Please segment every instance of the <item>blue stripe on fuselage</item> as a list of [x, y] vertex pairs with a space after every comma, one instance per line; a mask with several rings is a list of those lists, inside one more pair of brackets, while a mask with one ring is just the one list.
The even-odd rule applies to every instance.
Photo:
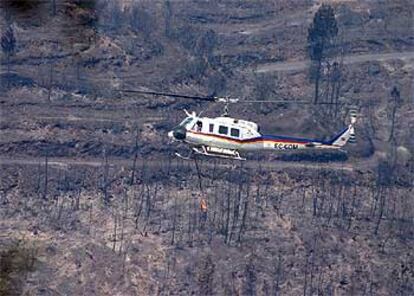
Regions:
[[292, 141], [297, 142], [304, 143], [304, 144], [312, 142], [316, 142], [324, 144], [325, 144], [329, 143], [321, 140], [315, 139], [313, 139], [303, 138], [287, 136], [269, 135], [262, 135], [262, 137], [260, 137], [264, 140], [281, 141]]
[[334, 142], [345, 133], [348, 129], [348, 127], [346, 127], [340, 132], [330, 140], [325, 140], [315, 139], [303, 138], [287, 136], [269, 135], [263, 135], [260, 137], [264, 140], [271, 140], [276, 141], [280, 140], [285, 141], [294, 141], [306, 143], [313, 142], [317, 142], [323, 144], [330, 145]]

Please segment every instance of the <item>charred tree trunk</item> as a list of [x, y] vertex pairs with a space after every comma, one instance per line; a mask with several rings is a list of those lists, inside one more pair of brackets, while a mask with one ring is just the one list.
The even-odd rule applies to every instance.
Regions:
[[314, 104], [318, 104], [319, 96], [319, 83], [320, 85], [322, 63], [320, 59], [319, 61], [318, 59], [315, 72], [315, 81], [314, 98]]
[[43, 199], [45, 200], [47, 199], [48, 189], [48, 153], [46, 153], [45, 160], [45, 169], [44, 176], [45, 174], [44, 184], [44, 188]]

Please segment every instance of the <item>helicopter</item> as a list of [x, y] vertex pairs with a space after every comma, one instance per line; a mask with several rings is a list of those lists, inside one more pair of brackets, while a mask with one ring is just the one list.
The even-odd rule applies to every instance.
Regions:
[[[232, 103], [258, 103], [262, 102], [281, 103], [285, 103], [290, 101], [263, 101], [257, 100], [251, 101], [241, 100], [236, 98], [209, 96], [211, 97], [199, 96], [193, 96], [151, 91], [129, 90], [121, 90], [125, 92], [137, 93], [149, 95], [163, 96], [196, 100], [201, 101], [225, 103], [224, 114], [218, 117], [202, 117], [194, 112], [190, 112], [184, 110], [186, 117], [174, 128], [166, 134], [174, 142], [180, 142], [186, 144], [190, 149], [190, 153], [187, 157], [175, 152], [178, 157], [189, 160], [194, 153], [210, 157], [217, 157], [238, 160], [247, 160], [240, 154], [244, 152], [269, 151], [282, 152], [312, 149], [342, 149], [348, 142], [352, 143], [355, 142], [355, 136], [356, 110], [350, 110], [350, 124], [328, 140], [324, 140], [278, 135], [266, 135], [261, 133], [258, 124], [251, 121], [230, 117], [228, 110], [228, 105]], [[294, 101], [295, 103], [304, 104], [309, 104], [309, 102], [303, 101]]]

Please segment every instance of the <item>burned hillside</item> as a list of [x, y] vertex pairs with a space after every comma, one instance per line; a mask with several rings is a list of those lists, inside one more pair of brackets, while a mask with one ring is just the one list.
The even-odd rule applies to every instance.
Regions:
[[[0, 295], [406, 295], [414, 294], [414, 193], [414, 109], [413, 102], [414, 56], [413, 3], [407, 0], [389, 1], [194, 1], [65, 0], [35, 1], [7, 1], [0, 2]], [[267, 102], [229, 104], [230, 116], [258, 123], [263, 133], [325, 140], [331, 138], [350, 123], [350, 114], [355, 110], [357, 117], [355, 126], [356, 144], [347, 144], [341, 151], [315, 151], [303, 153], [246, 153], [246, 162], [200, 157], [187, 162], [176, 157], [185, 147], [171, 142], [166, 134], [185, 118], [184, 109], [213, 117], [223, 114], [224, 104], [124, 92], [136, 89], [208, 97], [226, 97]]]

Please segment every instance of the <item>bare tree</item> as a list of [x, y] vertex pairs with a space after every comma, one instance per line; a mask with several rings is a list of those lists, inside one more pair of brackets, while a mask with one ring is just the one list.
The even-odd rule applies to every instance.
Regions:
[[217, 44], [217, 37], [215, 31], [211, 30], [206, 31], [197, 41], [196, 52], [197, 55], [202, 57], [205, 59], [206, 63], [211, 64], [214, 51], [215, 48]]
[[332, 119], [337, 119], [339, 111], [339, 105], [340, 91], [342, 82], [343, 60], [343, 55], [341, 55], [341, 60], [339, 61], [327, 62], [327, 82], [325, 94], [325, 102], [330, 104], [324, 104], [327, 108], [327, 115]]
[[56, 15], [56, 0], [51, 0], [51, 15], [54, 16]]
[[115, 252], [116, 250], [117, 237], [118, 223], [119, 219], [118, 214], [115, 208], [113, 209], [114, 211], [113, 215], [114, 223], [113, 234], [112, 238], [113, 242], [112, 251]]
[[178, 196], [174, 195], [173, 216], [172, 227], [171, 233], [172, 232], [171, 240], [170, 244], [173, 245], [175, 242], [175, 237], [176, 231], [178, 210], [177, 207], [177, 197]]
[[239, 234], [238, 232], [237, 242], [241, 242], [242, 235], [244, 234], [246, 227], [249, 205], [250, 191], [250, 178], [248, 178], [247, 181], [246, 191], [246, 195], [244, 199], [243, 206], [243, 210], [242, 217], [240, 225]]
[[173, 14], [171, 2], [169, 0], [165, 0], [164, 5], [164, 14], [165, 22], [164, 33], [166, 37], [171, 37], [171, 31]]
[[109, 174], [109, 165], [108, 158], [105, 154], [105, 157], [103, 171], [103, 184], [102, 188], [104, 195], [104, 201], [105, 203], [109, 203], [109, 194], [108, 190], [110, 185]]
[[[261, 100], [265, 101], [267, 100], [271, 101], [275, 94], [274, 89], [274, 83], [275, 85], [274, 79], [271, 75], [265, 74], [260, 74], [254, 73], [255, 80], [254, 81], [253, 95], [257, 100]], [[274, 104], [268, 103], [256, 103], [253, 105], [256, 111], [260, 113], [266, 115], [273, 111], [274, 107]]]
[[114, 31], [120, 31], [120, 29], [124, 26], [125, 22], [125, 16], [123, 11], [118, 1], [108, 1], [107, 3], [108, 7], [107, 7], [109, 15], [109, 18], [107, 23], [110, 29]]
[[136, 167], [138, 156], [138, 138], [139, 132], [137, 127], [137, 129], [135, 139], [134, 156], [133, 164], [132, 168], [130, 184], [131, 186], [133, 185], [135, 181], [135, 177]]
[[244, 287], [244, 291], [243, 295], [253, 296], [256, 295], [256, 287], [257, 279], [256, 268], [252, 259], [249, 259], [248, 263], [246, 264], [245, 273]]
[[43, 199], [47, 200], [48, 188], [48, 153], [46, 153], [45, 158], [45, 163], [44, 180], [44, 188]]
[[53, 82], [54, 69], [54, 65], [52, 62], [49, 66], [49, 77], [48, 94], [48, 100], [50, 103], [51, 99], [51, 95]]
[[155, 27], [155, 21], [150, 13], [148, 13], [142, 5], [138, 4], [134, 4], [131, 11], [130, 16], [130, 24], [132, 29], [137, 32], [141, 32], [147, 40], [148, 39], [149, 39]]
[[396, 119], [397, 109], [400, 107], [401, 103], [400, 91], [394, 86], [391, 92], [391, 98], [388, 102], [388, 117], [390, 121], [391, 124], [388, 141], [391, 142], [395, 142], [395, 131]]
[[273, 290], [273, 294], [276, 296], [280, 295], [280, 285], [283, 280], [283, 265], [282, 258], [280, 252], [279, 252], [276, 265], [274, 281]]
[[10, 74], [10, 65], [11, 65], [10, 61], [11, 55], [12, 57], [15, 52], [16, 44], [16, 40], [13, 29], [11, 25], [8, 25], [8, 26], [4, 32], [1, 37], [1, 47], [3, 52], [6, 57], [7, 67], [7, 73]]
[[374, 234], [377, 235], [378, 233], [381, 222], [382, 221], [385, 210], [386, 200], [386, 196], [385, 187], [381, 186], [380, 185], [378, 192], [379, 200], [379, 204], [378, 215], [375, 227]]
[[226, 197], [226, 202], [225, 211], [226, 215], [225, 222], [225, 231], [224, 229], [225, 237], [225, 243], [229, 243], [229, 232], [230, 228], [231, 210], [231, 203], [232, 189], [232, 185], [229, 181], [228, 183]]
[[322, 64], [325, 60], [330, 52], [334, 39], [337, 35], [338, 29], [333, 8], [326, 4], [322, 4], [315, 15], [312, 23], [308, 30], [308, 53], [313, 63], [311, 68], [313, 81], [314, 80], [315, 85], [314, 104], [318, 103], [319, 95], [319, 87], [321, 76]]
[[240, 177], [238, 181], [239, 182], [237, 192], [234, 198], [233, 211], [233, 218], [231, 230], [229, 238], [229, 242], [231, 242], [232, 238], [236, 233], [237, 227], [240, 221], [240, 211], [242, 198], [243, 180], [241, 177], [241, 169], [240, 172]]
[[213, 284], [215, 269], [215, 265], [213, 261], [212, 256], [208, 253], [205, 257], [203, 256], [198, 264], [197, 281], [199, 293], [198, 295], [207, 295], [205, 296], [213, 295]]

